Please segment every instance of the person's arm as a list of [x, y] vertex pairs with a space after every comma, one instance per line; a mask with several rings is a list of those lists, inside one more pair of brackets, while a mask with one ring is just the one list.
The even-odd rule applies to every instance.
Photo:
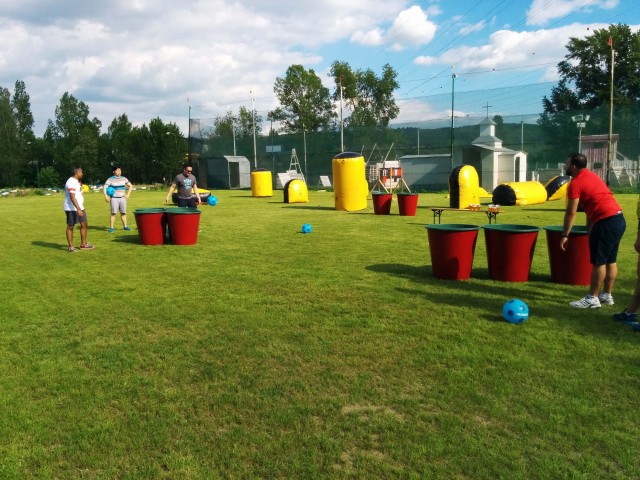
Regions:
[[640, 254], [640, 224], [639, 226], [637, 236], [634, 246], [635, 250]]
[[105, 182], [104, 186], [103, 184], [103, 192], [105, 199], [106, 202], [109, 202], [110, 200], [109, 196], [107, 194], [108, 182]]
[[127, 198], [128, 199], [132, 191], [133, 187], [133, 185], [129, 181], [126, 185], [128, 188], [128, 190], [126, 194], [125, 193], [125, 198]]
[[197, 183], [195, 183], [193, 189], [197, 199], [199, 205], [200, 204], [202, 203], [199, 193], [197, 185]]
[[564, 251], [566, 250], [566, 245], [568, 242], [568, 238], [574, 223], [579, 201], [579, 198], [569, 199], [567, 205], [564, 217], [563, 226], [563, 231], [561, 240], [560, 244], [560, 248]]
[[77, 211], [79, 217], [83, 217], [84, 216], [84, 212], [81, 209], [75, 197], [75, 194], [71, 192], [70, 193], [70, 199]]
[[169, 199], [170, 199], [175, 189], [177, 183], [173, 182], [170, 187], [169, 191], [165, 199], [165, 203], [169, 203]]

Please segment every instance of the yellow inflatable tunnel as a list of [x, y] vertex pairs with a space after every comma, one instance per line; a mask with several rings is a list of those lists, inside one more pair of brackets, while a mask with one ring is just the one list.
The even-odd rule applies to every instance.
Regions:
[[545, 188], [547, 192], [547, 200], [550, 201], [561, 199], [566, 197], [567, 190], [570, 179], [570, 177], [561, 175], [552, 178], [545, 184]]
[[332, 169], [334, 184], [334, 197], [336, 210], [352, 211], [362, 210], [367, 208], [367, 204], [368, 186], [365, 173], [365, 162], [364, 158], [361, 154], [352, 152], [345, 152], [335, 156], [332, 161]]
[[535, 181], [528, 181], [524, 182], [512, 182], [499, 185], [493, 190], [492, 203], [506, 206], [523, 205], [532, 205], [546, 202], [547, 198], [547, 192], [542, 183]]
[[298, 179], [293, 179], [285, 184], [284, 189], [284, 203], [308, 203], [308, 192], [307, 185], [302, 180]]
[[479, 195], [480, 191], [478, 174], [474, 167], [469, 165], [463, 165], [453, 169], [449, 179], [449, 185], [450, 207], [453, 208], [466, 209], [472, 204], [480, 204]]

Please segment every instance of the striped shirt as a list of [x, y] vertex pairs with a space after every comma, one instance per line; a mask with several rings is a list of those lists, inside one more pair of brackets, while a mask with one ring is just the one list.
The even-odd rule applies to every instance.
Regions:
[[130, 183], [126, 177], [122, 176], [118, 177], [112, 176], [106, 180], [105, 184], [107, 188], [111, 186], [114, 190], [113, 198], [121, 198], [125, 196], [126, 186]]

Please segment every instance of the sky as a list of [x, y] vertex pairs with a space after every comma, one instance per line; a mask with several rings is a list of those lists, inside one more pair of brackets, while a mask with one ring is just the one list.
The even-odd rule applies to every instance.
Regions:
[[349, 0], [182, 0], [113, 0], [91, 1], [0, 0], [0, 85], [13, 91], [16, 80], [25, 82], [35, 120], [34, 131], [40, 137], [65, 91], [89, 105], [91, 118], [98, 117], [104, 133], [113, 119], [124, 114], [137, 126], [159, 116], [165, 123], [174, 122], [186, 136], [188, 119], [211, 119], [253, 104], [263, 118], [278, 105], [272, 86], [293, 63], [315, 70], [327, 87], [334, 88], [328, 74], [334, 60], [346, 61], [355, 69], [370, 69], [379, 75], [387, 62], [396, 70], [400, 87], [395, 93], [400, 113], [393, 123], [407, 124], [451, 119], [452, 104], [455, 117], [510, 116], [534, 116], [542, 112], [541, 100], [558, 81], [556, 65], [567, 55], [565, 47], [571, 37], [581, 38], [611, 24], [623, 23], [640, 30], [640, 2], [636, 0]]

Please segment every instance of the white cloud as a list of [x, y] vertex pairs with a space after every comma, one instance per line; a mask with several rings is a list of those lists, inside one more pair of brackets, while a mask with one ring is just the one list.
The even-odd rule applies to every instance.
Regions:
[[466, 25], [461, 28], [460, 29], [459, 33], [462, 35], [466, 35], [474, 32], [482, 30], [485, 26], [485, 22], [484, 21], [480, 21], [476, 23], [471, 25]]
[[413, 6], [401, 12], [395, 20], [388, 32], [388, 41], [391, 42], [393, 50], [401, 50], [408, 46], [415, 46], [427, 44], [434, 38], [437, 27], [433, 22], [429, 21], [426, 13], [418, 6]]
[[437, 57], [423, 56], [416, 58], [415, 63], [419, 65], [432, 65], [436, 64], [449, 65], [456, 64], [456, 71], [488, 70], [521, 67], [537, 68], [540, 64], [551, 63], [556, 64], [563, 59], [566, 53], [565, 46], [571, 37], [581, 38], [592, 34], [592, 30], [596, 28], [606, 28], [608, 25], [591, 25], [591, 30], [580, 24], [573, 24], [559, 28], [526, 32], [517, 32], [505, 30], [501, 30], [492, 34], [488, 43], [479, 47], [464, 46], [448, 50]]
[[389, 29], [385, 33], [379, 26], [368, 31], [358, 30], [351, 36], [351, 40], [364, 45], [373, 46], [387, 44], [392, 51], [400, 51], [410, 46], [417, 46], [426, 44], [432, 41], [435, 35], [437, 29], [436, 24], [429, 20], [427, 14], [418, 6], [413, 6], [400, 12], [395, 19]]
[[552, 20], [563, 17], [583, 8], [590, 10], [596, 8], [608, 10], [615, 8], [618, 4], [620, 0], [563, 0], [552, 2], [552, 5], [549, 5], [549, 0], [534, 0], [527, 12], [527, 25], [546, 25]]
[[351, 37], [352, 41], [363, 45], [370, 46], [376, 46], [384, 44], [384, 31], [378, 27], [367, 32], [358, 31], [354, 33]]

